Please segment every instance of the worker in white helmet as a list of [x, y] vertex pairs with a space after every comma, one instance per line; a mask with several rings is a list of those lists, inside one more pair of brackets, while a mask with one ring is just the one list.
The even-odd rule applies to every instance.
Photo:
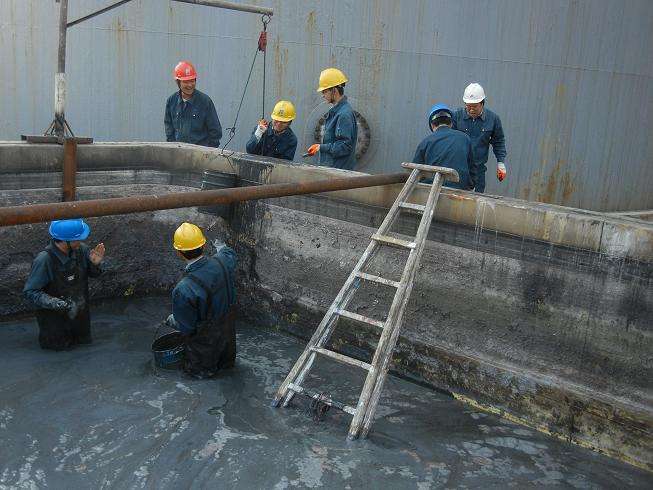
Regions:
[[491, 144], [497, 161], [497, 177], [500, 182], [504, 180], [507, 172], [505, 164], [506, 150], [505, 137], [499, 116], [485, 107], [486, 96], [483, 87], [477, 83], [471, 83], [465, 89], [463, 99], [465, 106], [457, 109], [453, 114], [452, 123], [453, 128], [464, 132], [471, 138], [473, 149], [473, 154], [477, 171], [475, 186], [475, 191], [482, 193], [485, 189], [485, 174], [487, 169], [486, 165], [489, 154], [489, 148]]

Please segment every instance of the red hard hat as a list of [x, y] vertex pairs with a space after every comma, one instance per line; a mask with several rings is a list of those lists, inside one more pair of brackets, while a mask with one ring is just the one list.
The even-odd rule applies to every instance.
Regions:
[[176, 80], [186, 81], [196, 79], [197, 77], [196, 71], [194, 67], [190, 62], [186, 61], [180, 61], [176, 66], [174, 70], [174, 76]]

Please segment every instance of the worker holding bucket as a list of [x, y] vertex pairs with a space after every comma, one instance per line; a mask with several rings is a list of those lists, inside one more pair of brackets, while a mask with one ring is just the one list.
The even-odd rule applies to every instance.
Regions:
[[[214, 377], [219, 370], [234, 367], [236, 355], [236, 340], [233, 316], [233, 307], [236, 295], [234, 278], [237, 259], [235, 251], [223, 244], [217, 248], [213, 256], [204, 255], [206, 239], [200, 228], [190, 223], [182, 223], [174, 233], [173, 245], [178, 254], [186, 263], [184, 275], [172, 292], [173, 313], [162, 323], [181, 333], [180, 343], [183, 347], [183, 370], [190, 376], [200, 379]], [[154, 354], [164, 363], [171, 360], [162, 354], [162, 348], [156, 349], [156, 339], [153, 348]], [[165, 351], [174, 352], [177, 346], [167, 345]]]

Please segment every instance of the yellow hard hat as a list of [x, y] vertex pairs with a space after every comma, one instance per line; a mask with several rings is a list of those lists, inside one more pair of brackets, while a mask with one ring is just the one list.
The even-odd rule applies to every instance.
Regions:
[[296, 111], [294, 106], [290, 101], [281, 100], [276, 103], [273, 110], [271, 115], [271, 119], [276, 120], [281, 122], [285, 122], [292, 121], [296, 116]]
[[338, 86], [347, 82], [348, 80], [343, 72], [336, 68], [327, 68], [321, 72], [319, 79], [319, 86], [316, 92], [321, 92], [326, 89]]
[[191, 223], [183, 222], [177, 229], [174, 234], [173, 246], [176, 250], [185, 251], [193, 250], [202, 247], [206, 242], [206, 238], [199, 227]]

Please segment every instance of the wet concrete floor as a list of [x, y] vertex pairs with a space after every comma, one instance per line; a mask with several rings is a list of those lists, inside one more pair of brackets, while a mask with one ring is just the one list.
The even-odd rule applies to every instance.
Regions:
[[[94, 308], [94, 344], [63, 353], [42, 352], [36, 343], [37, 327], [33, 320], [0, 324], [0, 357], [3, 366], [0, 381], [0, 488], [237, 488], [247, 489], [320, 488], [524, 488], [553, 486], [577, 488], [653, 487], [653, 475], [614, 460], [474, 410], [444, 395], [394, 377], [388, 380], [372, 433], [366, 441], [345, 441], [350, 416], [332, 409], [320, 422], [313, 419], [306, 400], [297, 399], [292, 408], [276, 409], [269, 407], [271, 396], [303, 348], [303, 343], [291, 337], [240, 323], [238, 333], [239, 349], [237, 367], [213, 380], [188, 380], [176, 372], [157, 371], [153, 367], [149, 350], [157, 322], [169, 313], [169, 302], [161, 297], [103, 304]], [[321, 364], [319, 373], [329, 394], [350, 393], [349, 402], [362, 382], [362, 374], [335, 364]], [[313, 377], [311, 384], [321, 386], [321, 381]]]

